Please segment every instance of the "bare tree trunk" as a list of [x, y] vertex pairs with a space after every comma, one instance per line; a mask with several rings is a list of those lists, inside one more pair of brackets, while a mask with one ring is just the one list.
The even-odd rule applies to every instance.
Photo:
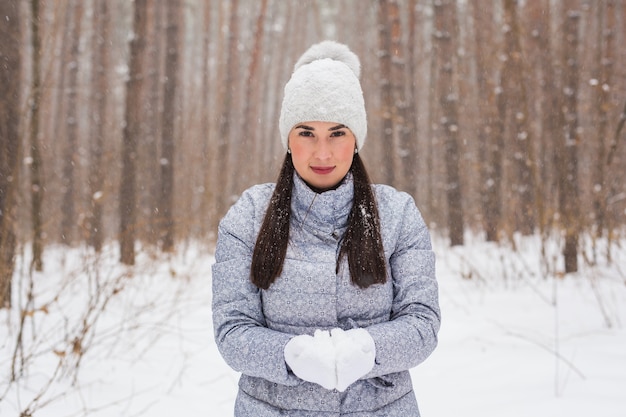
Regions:
[[592, 86], [594, 90], [594, 96], [596, 115], [596, 133], [597, 161], [594, 166], [593, 173], [593, 208], [595, 224], [595, 232], [598, 237], [603, 236], [607, 221], [606, 210], [606, 202], [608, 187], [606, 183], [606, 165], [608, 125], [609, 111], [611, 106], [610, 93], [612, 70], [615, 58], [613, 54], [615, 35], [615, 2], [610, 0], [606, 2], [599, 2], [595, 5], [597, 24], [596, 30], [597, 34], [595, 62], [595, 70], [596, 76], [592, 80]]
[[145, 140], [138, 144], [140, 157], [143, 163], [141, 169], [137, 174], [137, 182], [143, 186], [139, 189], [140, 194], [138, 204], [143, 221], [143, 240], [153, 246], [158, 245], [160, 233], [159, 223], [161, 218], [158, 210], [161, 185], [160, 180], [159, 148], [158, 144], [162, 135], [162, 127], [160, 121], [164, 118], [161, 98], [163, 91], [162, 79], [163, 53], [163, 20], [165, 2], [151, 0], [149, 4], [148, 29], [150, 35], [146, 42], [146, 67], [145, 90], [146, 98], [144, 108], [144, 119], [141, 124]]
[[560, 188], [560, 205], [565, 231], [565, 245], [563, 252], [566, 273], [578, 271], [577, 252], [580, 224], [580, 206], [578, 186], [578, 146], [579, 142], [578, 129], [578, 83], [579, 79], [578, 48], [578, 35], [580, 16], [578, 11], [568, 10], [565, 28], [565, 38], [563, 54], [563, 61], [566, 65], [564, 76], [564, 105], [562, 109], [565, 123], [561, 140], [560, 147], [562, 158], [561, 172], [559, 176]]
[[541, 87], [540, 108], [541, 135], [539, 139], [539, 158], [540, 170], [539, 175], [542, 180], [538, 187], [538, 206], [543, 208], [538, 212], [540, 229], [548, 231], [551, 227], [554, 219], [553, 213], [558, 212], [558, 191], [556, 161], [556, 138], [560, 136], [561, 114], [560, 74], [561, 70], [560, 58], [556, 53], [556, 44], [551, 32], [550, 27], [552, 16], [550, 0], [543, 0], [539, 3], [533, 2], [528, 4], [530, 11], [530, 20], [534, 23], [531, 29], [535, 35], [535, 47], [540, 55], [539, 57], [541, 78], [539, 83]]
[[550, 230], [549, 225], [553, 207], [552, 196], [556, 194], [552, 184], [552, 162], [550, 158], [553, 141], [553, 126], [557, 123], [551, 112], [559, 109], [551, 109], [549, 104], [556, 89], [553, 82], [554, 62], [552, 55], [552, 45], [550, 33], [551, 12], [548, 0], [539, 0], [532, 2], [526, 2], [523, 9], [525, 21], [520, 23], [526, 33], [530, 34], [527, 46], [527, 58], [529, 73], [532, 77], [529, 86], [529, 123], [533, 130], [532, 136], [535, 140], [536, 157], [535, 161], [536, 187], [536, 221], [539, 232], [543, 235]]
[[389, 24], [389, 0], [379, 0], [378, 5], [379, 45], [378, 50], [378, 54], [380, 62], [380, 95], [382, 127], [382, 142], [385, 150], [382, 154], [382, 180], [388, 184], [394, 184], [396, 179], [395, 170], [395, 159], [396, 147], [394, 141], [394, 129], [393, 110], [394, 106], [392, 84], [391, 34]]
[[19, 7], [20, 1], [16, 0], [2, 0], [0, 4], [0, 67], [0, 89], [3, 93], [0, 97], [0, 308], [9, 308], [11, 304], [11, 285], [14, 268], [14, 262], [16, 245], [15, 228], [16, 202], [18, 163], [20, 148], [20, 139], [19, 132], [20, 118], [21, 49], [21, 31]]
[[393, 100], [392, 113], [395, 141], [396, 145], [393, 149], [400, 167], [400, 177], [397, 185], [403, 190], [414, 194], [415, 170], [417, 169], [415, 155], [416, 151], [414, 144], [417, 139], [415, 135], [415, 123], [410, 122], [411, 116], [409, 112], [408, 87], [406, 69], [406, 46], [403, 41], [401, 23], [400, 8], [397, 0], [388, 0], [387, 8], [390, 31], [390, 52], [392, 67], [391, 87]]
[[445, 135], [444, 156], [447, 175], [446, 191], [448, 212], [448, 230], [451, 246], [462, 245], [464, 241], [464, 231], [462, 197], [459, 168], [460, 158], [458, 140], [458, 88], [455, 82], [455, 64], [454, 60], [456, 53], [455, 41], [452, 34], [453, 27], [456, 23], [456, 2], [449, 0], [434, 0], [435, 20], [435, 45], [438, 68], [438, 78], [437, 87], [439, 102], [442, 111], [441, 128]]
[[480, 124], [478, 128], [478, 146], [480, 154], [485, 156], [480, 171], [482, 188], [481, 189], [482, 219], [487, 241], [495, 242], [499, 240], [499, 232], [501, 213], [502, 151], [495, 137], [499, 133], [495, 122], [497, 118], [495, 102], [496, 98], [495, 83], [491, 72], [495, 63], [493, 48], [488, 47], [496, 42], [492, 39], [494, 28], [493, 9], [471, 2], [474, 23], [475, 39], [476, 80], [478, 92]]
[[40, 133], [41, 80], [41, 43], [40, 24], [41, 20], [39, 0], [31, 0], [31, 34], [32, 78], [31, 85], [32, 95], [30, 108], [31, 112], [30, 125], [30, 142], [31, 208], [32, 234], [32, 248], [33, 256], [31, 265], [38, 271], [43, 271], [43, 262], [42, 258], [44, 246], [43, 239], [42, 203], [44, 190], [42, 180], [42, 168], [43, 164], [39, 137]]
[[402, 145], [403, 174], [405, 181], [405, 190], [416, 199], [418, 193], [419, 151], [418, 122], [419, 116], [418, 111], [417, 98], [420, 93], [417, 88], [418, 82], [417, 61], [415, 54], [417, 38], [416, 34], [418, 27], [417, 16], [417, 0], [410, 0], [408, 3], [408, 34], [405, 48], [407, 52], [405, 70], [406, 77], [404, 87], [407, 91], [406, 124], [404, 127], [405, 132], [402, 137]]
[[[620, 200], [619, 195], [623, 196], [626, 191], [623, 179], [625, 175], [624, 171], [616, 168], [625, 165], [617, 152], [619, 145], [623, 145], [624, 140], [623, 129], [626, 122], [626, 101], [616, 122], [614, 135], [609, 143], [606, 160], [606, 174], [604, 188], [604, 205], [605, 213], [604, 228], [608, 231], [609, 245], [614, 239], [616, 230], [620, 230], [618, 224], [624, 224], [618, 219], [623, 219], [623, 214], [626, 210], [625, 204], [615, 204]], [[607, 89], [611, 91], [617, 91], [617, 79], [625, 80], [626, 73], [624, 69], [626, 58], [626, 53], [623, 48], [615, 45], [622, 45], [626, 39], [626, 4], [622, 2], [617, 3], [613, 0], [607, 0], [607, 18], [608, 22], [606, 47], [608, 60], [605, 65], [607, 84], [602, 85], [603, 90]], [[616, 110], [622, 97], [617, 98], [613, 97], [611, 103]], [[621, 8], [622, 19], [615, 19], [619, 13], [618, 4]], [[611, 164], [615, 161], [619, 163], [611, 168]], [[609, 261], [611, 257], [610, 251], [608, 257]], [[617, 36], [621, 33], [621, 37]]]
[[168, 0], [167, 5], [167, 27], [166, 50], [165, 78], [163, 96], [163, 117], [161, 151], [161, 191], [159, 201], [159, 213], [161, 217], [160, 226], [162, 251], [171, 252], [174, 246], [174, 227], [173, 204], [174, 200], [175, 126], [176, 117], [180, 112], [177, 103], [177, 94], [179, 74], [179, 52], [180, 47], [179, 36], [180, 29], [183, 25], [182, 18], [182, 6], [180, 0]]
[[[266, 138], [275, 137], [275, 124], [278, 119], [282, 97], [282, 92], [283, 84], [289, 77], [293, 68], [292, 49], [300, 49], [300, 44], [295, 42], [288, 36], [282, 36], [282, 34], [274, 32], [273, 36], [274, 42], [272, 43], [278, 46], [270, 48], [269, 52], [272, 57], [271, 61], [268, 66], [271, 77], [265, 88], [268, 96], [273, 98], [265, 111], [266, 120], [268, 120], [267, 127], [264, 131]], [[294, 24], [298, 20], [293, 17], [298, 14], [296, 2], [273, 2], [272, 4], [277, 11], [284, 15], [284, 24], [286, 28]], [[278, 140], [269, 140], [264, 157], [265, 175], [270, 176], [271, 179], [275, 179], [275, 169], [269, 169], [274, 158], [279, 151], [275, 149], [283, 147]], [[283, 64], [277, 67], [271, 64], [278, 62]]]
[[246, 156], [251, 155], [259, 155], [257, 151], [258, 143], [261, 139], [258, 134], [261, 130], [261, 126], [259, 122], [260, 90], [261, 85], [260, 78], [260, 74], [261, 62], [263, 54], [264, 32], [264, 23], [266, 15], [267, 5], [267, 0], [262, 0], [256, 24], [254, 39], [254, 45], [251, 53], [251, 57], [246, 80], [246, 88], [243, 113], [244, 119], [245, 133], [242, 135], [241, 142], [237, 150], [238, 155], [237, 160], [243, 162], [240, 172], [235, 177], [235, 185], [234, 190], [238, 195], [245, 188], [255, 182], [257, 183], [259, 162], [256, 158], [252, 160], [245, 160]]
[[202, 103], [201, 105], [203, 117], [201, 119], [202, 141], [202, 151], [203, 189], [201, 203], [201, 234], [203, 237], [214, 230], [207, 230], [210, 226], [210, 220], [215, 216], [211, 211], [211, 201], [214, 197], [213, 190], [211, 184], [211, 175], [213, 159], [211, 156], [212, 149], [211, 142], [211, 125], [209, 116], [211, 113], [211, 96], [213, 92], [211, 88], [211, 75], [209, 63], [210, 55], [212, 5], [208, 2], [204, 2], [202, 23], [203, 27], [202, 60]]
[[227, 111], [224, 107], [225, 103], [223, 95], [228, 93], [225, 84], [226, 73], [228, 69], [226, 64], [223, 63], [226, 51], [228, 35], [222, 28], [225, 26], [231, 4], [220, 2], [218, 7], [217, 30], [218, 36], [215, 54], [218, 59], [216, 69], [216, 73], [213, 79], [213, 83], [217, 86], [214, 114], [216, 119], [216, 127], [210, 130], [207, 138], [211, 152], [209, 156], [210, 160], [210, 169], [208, 185], [211, 195], [210, 208], [211, 206], [210, 230], [216, 233], [220, 219], [225, 213], [227, 205], [224, 193], [224, 183], [219, 182], [224, 180], [223, 173], [227, 163], [225, 159], [228, 155], [228, 141], [221, 137], [220, 133], [224, 127], [222, 123], [222, 118], [227, 116]]
[[515, 230], [521, 231], [525, 236], [534, 232], [536, 222], [535, 205], [535, 170], [534, 154], [531, 144], [531, 138], [528, 120], [529, 109], [524, 76], [524, 63], [520, 40], [520, 31], [517, 14], [518, 0], [504, 0], [505, 22], [506, 31], [504, 35], [505, 41], [503, 53], [504, 57], [504, 67], [502, 73], [502, 81], [507, 112], [507, 123], [509, 135], [513, 138], [514, 158], [515, 163], [512, 190], [512, 201], [515, 205], [514, 211], [516, 218]]
[[134, 12], [133, 29], [134, 35], [130, 42], [130, 59], [125, 108], [125, 123], [123, 131], [122, 154], [122, 171], [119, 202], [120, 216], [120, 259], [123, 264], [133, 265], [135, 261], [135, 253], [134, 246], [136, 231], [136, 156], [137, 144], [141, 130], [141, 123], [140, 118], [144, 68], [144, 52], [147, 33], [147, 0], [136, 0], [134, 6]]
[[67, 64], [68, 68], [67, 113], [66, 118], [67, 140], [64, 155], [63, 179], [62, 177], [63, 188], [61, 234], [61, 241], [68, 245], [72, 245], [76, 226], [76, 194], [75, 189], [77, 181], [76, 176], [76, 167], [78, 163], [78, 79], [81, 25], [83, 13], [83, 4], [80, 0], [73, 3], [73, 19], [71, 41], [70, 60]]
[[435, 42], [431, 35], [430, 47], [431, 45], [429, 72], [428, 97], [427, 101], [428, 105], [427, 144], [426, 149], [426, 170], [427, 184], [426, 188], [428, 212], [432, 221], [438, 224], [445, 224], [445, 218], [439, 197], [437, 175], [435, 171], [435, 151], [438, 146], [439, 134], [438, 118], [440, 114], [436, 99], [437, 95], [438, 72], [437, 67], [438, 64], [437, 59], [438, 50], [435, 45]]
[[92, 66], [92, 89], [91, 104], [92, 114], [89, 183], [89, 196], [90, 208], [87, 220], [88, 234], [88, 242], [97, 252], [101, 250], [104, 238], [102, 216], [103, 212], [104, 184], [103, 161], [105, 134], [107, 101], [109, 84], [107, 76], [109, 64], [109, 13], [107, 0], [96, 0], [94, 6], [93, 22], [94, 28], [92, 43], [93, 47]]
[[[72, 27], [72, 6], [69, 1], [55, 4], [55, 16], [64, 23], [57, 25], [61, 34], [58, 50], [55, 54], [58, 65], [58, 79], [54, 81], [55, 88], [53, 92], [55, 102], [50, 112], [53, 116], [45, 137], [55, 138], [49, 142], [54, 159], [49, 168], [50, 175], [46, 178], [46, 187], [55, 186], [62, 188], [64, 179], [60, 173], [63, 169], [63, 156], [65, 143], [62, 139], [66, 137], [67, 131], [65, 121], [67, 117], [67, 96], [68, 72], [66, 68], [68, 61], [70, 63]], [[55, 204], [54, 216], [62, 215], [56, 211], [56, 205], [60, 209], [62, 205], [62, 189], [57, 188], [57, 193], [48, 193], [48, 205]], [[60, 235], [60, 227], [56, 224], [54, 231]]]
[[233, 113], [233, 94], [232, 87], [238, 71], [238, 51], [237, 47], [238, 39], [238, 0], [232, 0], [230, 3], [230, 12], [229, 28], [227, 38], [227, 46], [225, 67], [224, 80], [219, 80], [220, 86], [219, 97], [221, 109], [220, 113], [217, 152], [217, 185], [223, 189], [226, 193], [216, 196], [217, 215], [221, 218], [224, 215], [229, 204], [229, 199], [231, 191], [230, 185], [232, 182], [230, 178], [233, 174], [233, 170], [229, 166], [231, 123], [231, 117]]

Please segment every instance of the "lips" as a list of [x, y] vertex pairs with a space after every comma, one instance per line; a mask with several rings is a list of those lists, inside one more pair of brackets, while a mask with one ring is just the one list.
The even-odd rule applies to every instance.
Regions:
[[335, 167], [334, 166], [332, 167], [311, 167], [311, 170], [315, 173], [321, 175], [325, 175], [330, 173], [333, 171]]

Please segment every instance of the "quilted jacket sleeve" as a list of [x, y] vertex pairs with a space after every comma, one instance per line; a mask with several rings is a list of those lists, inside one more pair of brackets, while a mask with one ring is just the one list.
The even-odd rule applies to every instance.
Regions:
[[285, 385], [297, 385], [300, 381], [287, 368], [284, 358], [284, 347], [293, 335], [277, 332], [266, 327], [262, 310], [261, 291], [250, 282], [250, 269], [253, 246], [256, 238], [255, 223], [258, 216], [262, 216], [265, 208], [255, 207], [254, 200], [247, 191], [221, 221], [219, 226], [215, 262], [212, 268], [212, 302], [214, 333], [217, 346], [226, 363], [235, 370], [244, 374], [261, 378]]
[[390, 320], [367, 328], [376, 343], [376, 364], [373, 369], [365, 378], [369, 378], [406, 370], [416, 366], [422, 362], [430, 355], [437, 345], [437, 336], [440, 326], [440, 310], [438, 300], [438, 287], [435, 274], [435, 257], [431, 244], [430, 236], [425, 223], [412, 198], [404, 193], [399, 193], [405, 198], [401, 220], [395, 225], [399, 228], [393, 232], [398, 236], [395, 249], [390, 259], [390, 266], [394, 289], [394, 295]]

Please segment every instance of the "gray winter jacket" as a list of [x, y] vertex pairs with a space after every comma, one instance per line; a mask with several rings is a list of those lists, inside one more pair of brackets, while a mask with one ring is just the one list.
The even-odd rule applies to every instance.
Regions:
[[[275, 184], [256, 185], [244, 192], [220, 223], [213, 273], [213, 318], [216, 343], [225, 361], [241, 375], [234, 416], [244, 417], [303, 416], [356, 416], [399, 417], [420, 416], [408, 370], [424, 361], [436, 347], [440, 320], [434, 256], [427, 228], [411, 196], [387, 186], [374, 185], [380, 216], [381, 229], [389, 276], [387, 282], [361, 289], [351, 283], [347, 263], [336, 274], [336, 262], [340, 241], [346, 229], [353, 196], [353, 183], [350, 173], [338, 189], [316, 194], [295, 174], [289, 244], [281, 276], [266, 290], [260, 290], [249, 281], [252, 250]], [[313, 334], [316, 329], [335, 329], [365, 328], [375, 341], [376, 351], [375, 365], [371, 372], [342, 392], [327, 390], [318, 385], [301, 380], [288, 369], [283, 354], [285, 345], [294, 335]]]

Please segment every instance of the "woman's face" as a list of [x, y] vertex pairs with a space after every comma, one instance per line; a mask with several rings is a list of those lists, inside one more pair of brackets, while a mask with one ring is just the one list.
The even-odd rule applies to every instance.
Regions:
[[344, 178], [351, 166], [356, 147], [356, 139], [352, 132], [345, 125], [328, 122], [313, 122], [298, 123], [289, 133], [288, 142], [294, 167], [301, 178], [311, 186], [322, 191], [333, 188]]

